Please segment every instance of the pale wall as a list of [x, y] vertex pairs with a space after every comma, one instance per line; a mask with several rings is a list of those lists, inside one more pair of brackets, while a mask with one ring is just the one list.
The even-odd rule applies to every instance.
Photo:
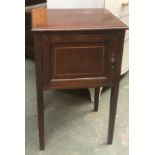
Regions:
[[47, 7], [50, 8], [103, 8], [104, 6], [104, 0], [47, 0]]

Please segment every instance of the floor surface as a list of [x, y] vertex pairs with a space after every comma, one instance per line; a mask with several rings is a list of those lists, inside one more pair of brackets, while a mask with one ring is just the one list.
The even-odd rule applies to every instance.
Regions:
[[128, 84], [128, 73], [123, 76], [120, 82], [120, 87], [116, 120], [114, 138], [112, 146], [106, 144], [107, 137], [108, 117], [109, 111], [109, 107], [110, 89], [106, 89], [102, 92], [100, 100], [99, 108], [99, 112], [93, 112], [93, 104], [90, 100], [89, 93], [87, 89], [77, 90], [53, 90], [44, 92], [45, 108], [45, 145], [46, 147], [44, 151], [39, 151], [38, 137], [37, 118], [36, 88], [35, 79], [35, 69], [34, 62], [30, 60], [26, 59], [26, 85], [25, 83], [26, 91], [26, 145], [26, 155], [128, 155], [128, 105], [129, 101], [128, 96], [129, 91]]

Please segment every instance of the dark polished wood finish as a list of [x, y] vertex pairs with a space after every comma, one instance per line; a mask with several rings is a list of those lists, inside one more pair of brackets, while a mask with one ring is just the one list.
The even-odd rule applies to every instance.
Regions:
[[108, 144], [112, 144], [114, 129], [115, 119], [117, 106], [118, 94], [119, 88], [119, 84], [120, 83], [116, 82], [111, 89], [111, 94], [110, 103], [109, 118], [108, 134]]
[[35, 53], [36, 75], [36, 79], [37, 95], [37, 103], [38, 117], [38, 121], [39, 135], [40, 149], [43, 150], [44, 150], [44, 111], [43, 94], [43, 80], [42, 65], [43, 67], [42, 60], [42, 48], [41, 44], [38, 44], [42, 42], [42, 38], [41, 34], [36, 34], [34, 37], [35, 51], [38, 51], [36, 52]]
[[32, 27], [33, 31], [61, 31], [70, 30], [68, 31], [75, 30], [79, 30], [77, 31], [84, 30], [86, 31], [91, 30], [109, 30], [118, 29], [123, 30], [121, 29], [126, 29], [126, 25], [112, 14], [106, 9], [67, 9], [53, 9], [49, 10], [45, 9], [34, 9], [33, 12], [32, 17], [33, 15], [33, 20]]
[[74, 9], [59, 10], [35, 9], [32, 13], [32, 29], [34, 34], [35, 46], [36, 68], [37, 90], [38, 112], [38, 121], [40, 145], [40, 149], [44, 150], [44, 115], [43, 90], [54, 89], [88, 88], [95, 88], [95, 98], [94, 111], [98, 111], [99, 95], [99, 91], [100, 87], [111, 87], [112, 89], [110, 104], [109, 130], [108, 135], [108, 144], [112, 144], [117, 103], [119, 84], [124, 39], [125, 31], [128, 27], [107, 10], [105, 9]]

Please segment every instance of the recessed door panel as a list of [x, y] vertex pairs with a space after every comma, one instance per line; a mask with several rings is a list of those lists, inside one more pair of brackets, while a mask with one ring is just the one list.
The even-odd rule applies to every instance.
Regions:
[[106, 61], [107, 54], [105, 45], [96, 44], [92, 45], [88, 44], [67, 44], [69, 45], [63, 44], [59, 44], [51, 47], [51, 51], [52, 53], [51, 57], [52, 67], [52, 72], [51, 77], [52, 79], [56, 79], [76, 78], [81, 78], [85, 77], [85, 78], [89, 77], [100, 76], [106, 76], [106, 69], [105, 67], [107, 62]]

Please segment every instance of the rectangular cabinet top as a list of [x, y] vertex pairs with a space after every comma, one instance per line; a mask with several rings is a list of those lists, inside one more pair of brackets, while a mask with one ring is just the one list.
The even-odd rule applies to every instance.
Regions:
[[53, 9], [40, 8], [36, 9], [32, 9], [32, 30], [35, 31], [68, 31], [87, 30], [107, 30], [124, 29], [128, 29], [128, 27], [115, 16], [106, 9]]

